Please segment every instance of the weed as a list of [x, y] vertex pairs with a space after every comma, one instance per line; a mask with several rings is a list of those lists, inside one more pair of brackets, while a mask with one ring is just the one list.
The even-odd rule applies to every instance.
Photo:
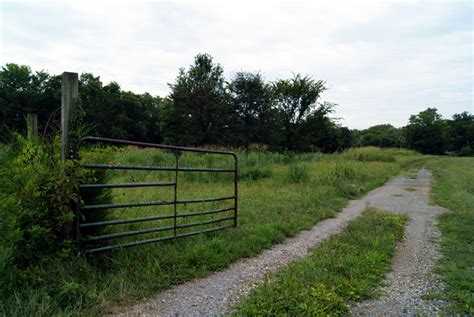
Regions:
[[300, 163], [296, 164], [292, 164], [288, 166], [288, 171], [287, 178], [288, 182], [293, 183], [299, 183], [308, 181], [309, 177], [309, 171], [308, 167], [304, 164]]

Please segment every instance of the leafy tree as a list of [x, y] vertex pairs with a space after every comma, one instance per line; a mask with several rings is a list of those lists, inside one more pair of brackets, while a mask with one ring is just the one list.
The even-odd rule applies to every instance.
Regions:
[[172, 108], [167, 110], [167, 116], [165, 124], [166, 128], [165, 140], [170, 143], [200, 145], [207, 144], [222, 144], [229, 134], [231, 118], [233, 114], [225, 84], [223, 73], [223, 69], [219, 64], [215, 64], [211, 56], [207, 54], [198, 54], [187, 72], [182, 68], [174, 84], [170, 84], [171, 92], [170, 97], [173, 102]]
[[473, 115], [466, 111], [459, 114], [454, 114], [451, 120], [447, 120], [450, 127], [450, 142], [451, 146], [450, 150], [458, 152], [464, 155], [474, 155], [474, 115]]
[[326, 89], [322, 80], [316, 81], [310, 77], [297, 74], [293, 78], [285, 80], [278, 80], [272, 86], [277, 109], [279, 109], [282, 115], [283, 123], [282, 123], [285, 136], [283, 145], [286, 149], [293, 150], [298, 149], [295, 142], [299, 136], [298, 132], [304, 119], [315, 109], [321, 93]]
[[401, 129], [396, 128], [389, 124], [382, 124], [380, 125], [376, 125], [364, 130], [356, 132], [354, 138], [354, 144], [357, 146], [366, 146], [389, 147], [400, 147], [403, 141], [403, 137]]
[[26, 123], [25, 118], [28, 113], [32, 113], [37, 114], [40, 128], [46, 123], [53, 112], [60, 107], [60, 80], [59, 76], [51, 76], [43, 71], [32, 73], [31, 69], [27, 66], [10, 63], [2, 67], [0, 71], [0, 133], [4, 136], [11, 131], [26, 132]]
[[438, 113], [436, 108], [428, 108], [424, 111], [422, 111], [417, 115], [410, 115], [409, 124], [406, 128], [406, 140], [408, 147], [426, 154], [444, 154], [447, 147], [448, 126], [445, 120]]
[[352, 138], [351, 133], [348, 128], [339, 126], [335, 120], [329, 117], [330, 114], [334, 112], [334, 108], [338, 105], [329, 102], [318, 104], [317, 108], [310, 114], [308, 116], [302, 125], [302, 127], [299, 131], [301, 138], [305, 138], [305, 145], [300, 146], [306, 146], [305, 150], [315, 150], [327, 153], [343, 150], [351, 146]]
[[86, 114], [85, 121], [88, 125], [92, 127], [95, 134], [101, 136], [115, 138], [136, 140], [158, 142], [162, 141], [160, 132], [158, 119], [159, 105], [161, 102], [161, 97], [153, 97], [147, 93], [140, 95], [123, 91], [117, 83], [113, 82], [104, 87], [99, 77], [94, 77], [92, 74], [86, 73], [80, 76], [80, 82], [79, 89], [81, 104]]
[[145, 124], [145, 128], [146, 134], [143, 140], [154, 143], [159, 143], [163, 142], [162, 120], [164, 113], [164, 107], [171, 102], [169, 98], [162, 98], [158, 96], [154, 97], [148, 93], [145, 93], [139, 96], [144, 109], [146, 113]]
[[275, 113], [272, 109], [272, 105], [273, 99], [270, 85], [265, 82], [259, 73], [254, 73], [238, 72], [229, 84], [229, 89], [231, 94], [233, 109], [236, 114], [236, 121], [233, 125], [234, 133], [238, 134], [239, 143], [247, 146], [252, 143], [261, 143], [268, 144], [272, 143], [272, 133], [275, 121], [273, 116]]

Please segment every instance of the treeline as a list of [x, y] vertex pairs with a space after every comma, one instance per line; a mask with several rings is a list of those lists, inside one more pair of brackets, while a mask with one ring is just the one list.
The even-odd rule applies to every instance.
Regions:
[[[314, 151], [331, 152], [349, 147], [351, 143], [349, 128], [339, 126], [329, 115], [334, 111], [335, 104], [320, 101], [320, 94], [327, 89], [323, 81], [298, 74], [289, 79], [266, 82], [260, 73], [237, 72], [229, 82], [224, 78], [222, 66], [214, 62], [210, 55], [200, 53], [188, 69], [180, 69], [176, 80], [170, 85], [171, 93], [166, 97], [153, 96], [147, 93], [141, 94], [125, 91], [115, 82], [104, 85], [98, 76], [88, 73], [81, 74], [79, 82], [80, 103], [84, 125], [89, 133], [105, 137], [172, 144], [196, 146], [210, 145], [240, 147], [248, 147], [252, 145], [261, 145], [271, 150]], [[60, 76], [49, 74], [43, 71], [34, 73], [26, 66], [7, 64], [0, 71], [0, 130], [4, 136], [13, 131], [24, 133], [26, 129], [26, 113], [38, 114], [40, 130], [48, 133], [58, 127], [60, 99]]]
[[454, 114], [451, 119], [443, 119], [436, 108], [428, 108], [416, 115], [411, 115], [407, 126], [400, 128], [396, 128], [389, 124], [377, 125], [364, 130], [352, 130], [353, 146], [359, 146], [400, 147], [410, 148], [426, 154], [453, 154], [469, 156], [474, 155], [474, 116], [468, 112], [463, 112], [459, 114]]
[[[433, 107], [410, 117], [409, 125], [400, 129], [387, 124], [375, 126], [365, 130], [351, 130], [340, 125], [331, 116], [336, 105], [328, 102], [320, 102], [320, 96], [327, 89], [324, 81], [297, 74], [291, 78], [267, 82], [260, 73], [238, 72], [228, 82], [223, 74], [223, 68], [207, 54], [198, 54], [188, 69], [180, 69], [177, 78], [171, 83], [169, 96], [163, 97], [125, 91], [115, 82], [104, 85], [98, 76], [88, 73], [81, 74], [79, 80], [80, 108], [79, 116], [83, 123], [81, 133], [113, 138], [182, 145], [197, 146], [213, 145], [220, 146], [245, 147], [262, 146], [271, 150], [308, 151], [335, 152], [353, 146], [408, 147], [424, 153], [437, 154], [451, 152], [471, 154], [474, 140], [474, 116], [466, 112], [454, 115], [451, 120], [444, 120]], [[59, 75], [51, 75], [43, 71], [33, 73], [29, 67], [6, 63], [0, 71], [0, 138], [6, 140], [11, 132], [26, 133], [26, 114], [37, 113], [41, 134], [49, 135], [59, 128], [61, 80]]]

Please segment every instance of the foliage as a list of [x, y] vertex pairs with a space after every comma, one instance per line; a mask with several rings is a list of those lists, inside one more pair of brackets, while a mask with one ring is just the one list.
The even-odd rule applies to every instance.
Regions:
[[442, 234], [442, 243], [441, 250], [444, 256], [440, 259], [439, 268], [446, 285], [444, 293], [452, 303], [453, 315], [474, 315], [474, 235], [472, 234], [474, 225], [474, 158], [450, 158], [437, 160], [429, 163], [429, 168], [434, 169], [434, 185], [433, 189], [435, 202], [440, 205], [450, 210], [439, 217], [439, 227]]
[[[207, 54], [198, 54], [188, 69], [180, 69], [176, 80], [170, 85], [171, 93], [168, 97], [153, 96], [148, 93], [138, 94], [122, 90], [118, 83], [103, 84], [98, 76], [88, 73], [81, 74], [79, 81], [80, 106], [83, 110], [83, 125], [88, 133], [105, 137], [152, 142], [199, 146], [227, 146], [248, 148], [252, 144], [257, 143], [272, 151], [320, 151], [326, 153], [345, 150], [351, 146], [406, 147], [430, 154], [456, 154], [465, 156], [473, 155], [474, 129], [474, 116], [466, 112], [455, 114], [451, 120], [444, 120], [433, 107], [411, 117], [408, 127], [396, 128], [388, 124], [374, 126], [362, 131], [348, 129], [338, 124], [338, 120], [331, 117], [337, 104], [329, 102], [319, 102], [320, 96], [326, 89], [326, 82], [296, 73], [292, 78], [266, 82], [260, 73], [237, 72], [228, 83], [224, 78], [223, 67]], [[43, 71], [33, 73], [29, 67], [10, 63], [0, 68], [0, 140], [7, 141], [12, 132], [26, 133], [26, 114], [37, 113], [40, 135], [51, 135], [60, 128], [60, 76], [49, 74]]]
[[27, 140], [18, 135], [16, 147], [11, 147], [6, 155], [10, 159], [0, 168], [0, 206], [0, 225], [2, 233], [2, 245], [6, 245], [16, 251], [12, 254], [15, 263], [20, 266], [24, 266], [45, 256], [53, 254], [69, 252], [70, 245], [66, 240], [71, 237], [71, 233], [66, 231], [66, 225], [72, 221], [73, 215], [71, 204], [80, 202], [76, 193], [80, 182], [84, 180], [85, 176], [80, 174], [73, 161], [61, 161], [58, 144], [59, 139], [55, 138], [51, 145], [41, 144], [39, 140]]
[[237, 119], [234, 125], [234, 133], [238, 134], [238, 138], [239, 142], [247, 147], [251, 144], [257, 143], [264, 144], [275, 144], [275, 135], [277, 122], [275, 122], [276, 116], [273, 107], [273, 98], [270, 85], [265, 82], [261, 74], [255, 73], [237, 72], [228, 86], [231, 95], [233, 108], [237, 115]]
[[38, 114], [39, 128], [46, 129], [45, 124], [60, 103], [59, 99], [60, 95], [60, 80], [59, 76], [52, 76], [43, 71], [33, 73], [29, 67], [9, 63], [1, 68], [0, 73], [0, 141], [5, 141], [5, 137], [11, 132], [21, 132], [26, 131], [26, 114], [31, 113]]
[[389, 124], [382, 124], [380, 125], [376, 125], [364, 130], [360, 131], [354, 131], [353, 141], [355, 146], [373, 146], [385, 148], [386, 147], [401, 147], [404, 143], [402, 130], [393, 126]]
[[147, 93], [140, 95], [129, 92], [123, 91], [117, 83], [113, 82], [104, 86], [98, 77], [96, 77], [89, 73], [84, 73], [80, 75], [79, 88], [79, 92], [81, 104], [85, 114], [84, 123], [92, 127], [94, 133], [100, 136], [122, 139], [153, 142], [162, 142], [162, 135], [159, 123], [162, 109], [168, 100], [157, 97], [153, 97]]
[[417, 115], [412, 115], [409, 120], [409, 124], [406, 128], [406, 140], [408, 147], [425, 154], [442, 154], [446, 151], [447, 131], [447, 124], [438, 113], [436, 108], [427, 108], [426, 110], [421, 112]]
[[474, 156], [474, 115], [467, 112], [461, 112], [463, 113], [453, 115], [452, 120], [448, 120], [448, 124], [450, 128], [449, 141], [448, 149], [451, 151], [458, 152], [460, 156]]
[[303, 123], [307, 116], [311, 114], [316, 107], [316, 103], [319, 98], [321, 93], [326, 89], [322, 80], [316, 81], [310, 77], [297, 74], [293, 78], [285, 80], [282, 79], [274, 82], [272, 88], [275, 100], [276, 107], [281, 113], [282, 126], [284, 137], [282, 145], [286, 150], [297, 150], [302, 148], [298, 144], [298, 140], [301, 136], [299, 132]]
[[308, 258], [291, 264], [281, 271], [270, 276], [264, 284], [253, 290], [240, 306], [238, 316], [286, 315], [293, 316], [336, 316], [348, 314], [348, 302], [353, 301], [360, 301], [374, 296], [376, 286], [383, 280], [384, 274], [389, 270], [390, 262], [397, 242], [403, 238], [404, 226], [406, 218], [400, 215], [391, 215], [383, 213], [375, 209], [369, 209], [364, 212], [362, 217], [350, 223], [343, 233], [332, 237], [311, 251]]
[[218, 64], [214, 64], [212, 57], [207, 54], [198, 54], [187, 72], [181, 68], [175, 83], [170, 85], [171, 91], [170, 97], [173, 102], [173, 105], [167, 114], [165, 125], [167, 127], [166, 132], [165, 139], [167, 143], [189, 145], [222, 144], [225, 139], [227, 131], [233, 114], [229, 103], [223, 75], [223, 68]]

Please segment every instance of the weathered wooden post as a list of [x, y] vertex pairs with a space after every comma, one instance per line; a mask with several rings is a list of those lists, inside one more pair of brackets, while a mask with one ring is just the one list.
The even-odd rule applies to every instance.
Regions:
[[[78, 73], [64, 72], [62, 75], [61, 109], [61, 139], [62, 143], [61, 152], [61, 156], [62, 160], [66, 160], [70, 158], [71, 150], [71, 145], [69, 142], [71, 119], [74, 113], [78, 98]], [[64, 224], [64, 239], [70, 240], [74, 239], [74, 221]], [[72, 210], [75, 210], [75, 206], [72, 206]]]
[[62, 152], [61, 150], [62, 160], [67, 160], [70, 156], [70, 149], [69, 138], [71, 119], [75, 109], [74, 108], [77, 102], [78, 96], [78, 73], [64, 72], [62, 75], [62, 79], [61, 112]]
[[30, 113], [28, 114], [27, 115], [27, 135], [28, 139], [30, 139], [37, 136], [38, 134], [38, 130], [37, 115], [35, 114]]

